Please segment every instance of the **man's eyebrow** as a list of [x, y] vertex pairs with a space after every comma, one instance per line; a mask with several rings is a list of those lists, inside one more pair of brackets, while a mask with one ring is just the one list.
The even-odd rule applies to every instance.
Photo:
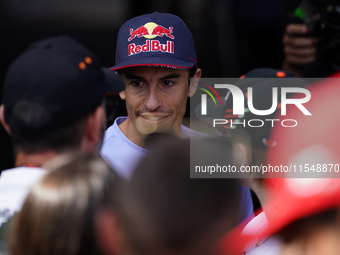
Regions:
[[128, 73], [126, 74], [125, 75], [127, 79], [132, 79], [143, 80], [143, 77], [130, 73]]
[[181, 75], [178, 73], [174, 73], [167, 75], [159, 79], [162, 80], [171, 79], [175, 78], [179, 78]]

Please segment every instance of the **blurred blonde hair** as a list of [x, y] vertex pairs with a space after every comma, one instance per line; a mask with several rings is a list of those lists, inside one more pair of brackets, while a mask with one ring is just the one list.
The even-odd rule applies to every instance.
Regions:
[[107, 206], [115, 206], [118, 186], [118, 179], [115, 173], [104, 161], [100, 156], [72, 154], [58, 159], [48, 166], [48, 172], [33, 186], [24, 203], [22, 209], [16, 216], [11, 227], [10, 236], [10, 249], [11, 255], [57, 255], [91, 254], [100, 255], [101, 253], [97, 247], [94, 228], [95, 214], [101, 208]]

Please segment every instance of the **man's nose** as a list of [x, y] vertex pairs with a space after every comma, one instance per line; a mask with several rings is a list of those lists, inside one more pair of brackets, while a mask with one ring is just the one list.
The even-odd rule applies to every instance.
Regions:
[[162, 102], [159, 93], [157, 90], [152, 88], [149, 92], [148, 97], [145, 104], [149, 111], [156, 111], [160, 106], [161, 108]]

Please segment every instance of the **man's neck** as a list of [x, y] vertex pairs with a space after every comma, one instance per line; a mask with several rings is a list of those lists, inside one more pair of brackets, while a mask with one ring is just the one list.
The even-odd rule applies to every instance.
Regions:
[[23, 165], [30, 166], [35, 166], [39, 167], [46, 163], [57, 155], [59, 155], [57, 153], [53, 151], [49, 151], [38, 153], [26, 153], [22, 151], [18, 151], [17, 156], [16, 154], [16, 159], [15, 163], [16, 167], [23, 166]]
[[[136, 129], [134, 125], [131, 123], [129, 123], [129, 118], [128, 118], [118, 125], [118, 126], [123, 133], [130, 141], [139, 146], [144, 148], [146, 136], [142, 136]], [[173, 130], [172, 134], [173, 134], [179, 137], [182, 137], [182, 130], [180, 125], [176, 130]]]
[[118, 126], [125, 136], [132, 142], [137, 145], [141, 147], [144, 147], [144, 137], [140, 136], [136, 130], [135, 130], [133, 125], [129, 125], [129, 118], [128, 118], [118, 125], [120, 126]]

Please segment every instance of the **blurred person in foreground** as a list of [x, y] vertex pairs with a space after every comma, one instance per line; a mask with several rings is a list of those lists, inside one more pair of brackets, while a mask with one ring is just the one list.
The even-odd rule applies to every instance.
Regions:
[[226, 254], [262, 254], [269, 251], [273, 254], [339, 254], [340, 250], [339, 242], [340, 232], [339, 224], [340, 188], [339, 170], [340, 166], [340, 147], [338, 139], [336, 139], [340, 124], [337, 110], [340, 106], [338, 98], [340, 91], [338, 84], [340, 75], [336, 74], [330, 78], [310, 84], [306, 88], [311, 92], [311, 100], [305, 104], [312, 116], [304, 116], [298, 108], [290, 108], [287, 112], [287, 118], [296, 120], [298, 124], [295, 128], [275, 127], [270, 137], [278, 143], [268, 151], [267, 162], [273, 166], [292, 166], [293, 170], [285, 172], [267, 174], [264, 183], [268, 190], [268, 201], [262, 206], [267, 219], [266, 224], [260, 224], [247, 228], [247, 222], [242, 223], [223, 239], [221, 246]]
[[[107, 219], [108, 224], [102, 224], [106, 229], [106, 235], [102, 235], [102, 239], [106, 239], [106, 255], [114, 254], [116, 239], [115, 233], [122, 233], [123, 247], [127, 247], [123, 254], [210, 254], [214, 254], [214, 250], [217, 240], [237, 223], [239, 215], [239, 188], [237, 180], [225, 178], [219, 179], [214, 178], [210, 179], [206, 178], [200, 179], [190, 178], [190, 166], [195, 165], [214, 163], [227, 164], [232, 164], [232, 147], [229, 141], [209, 138], [198, 141], [191, 141], [174, 137], [157, 135], [156, 139], [148, 140], [152, 134], [146, 139], [152, 150], [140, 163], [136, 168], [128, 185], [123, 189], [122, 202], [118, 214], [120, 224], [117, 231], [114, 224], [109, 224], [109, 219]], [[160, 144], [159, 139], [164, 139]]]
[[7, 71], [4, 83], [3, 98], [3, 103], [0, 107], [0, 120], [5, 129], [11, 136], [15, 151], [15, 168], [2, 171], [0, 179], [0, 226], [19, 210], [30, 187], [46, 172], [41, 166], [58, 155], [72, 151], [77, 151], [88, 154], [98, 154], [101, 145], [106, 124], [106, 119], [104, 101], [106, 91], [120, 92], [125, 86], [118, 76], [102, 66], [96, 56], [82, 45], [69, 37], [60, 36], [47, 39], [34, 43], [13, 62]]
[[315, 255], [334, 254], [339, 254], [340, 250], [339, 240], [340, 236], [340, 223], [339, 218], [340, 198], [340, 179], [336, 178], [279, 178], [271, 180], [271, 184], [276, 186], [275, 190], [271, 190], [270, 197], [264, 207], [267, 219], [267, 224], [263, 224], [253, 225], [251, 229], [246, 227], [243, 224], [230, 232], [220, 244], [220, 250], [221, 254], [261, 254], [296, 255], [311, 254]]
[[100, 240], [96, 235], [97, 216], [104, 210], [114, 210], [117, 205], [121, 181], [110, 166], [98, 155], [67, 154], [55, 158], [46, 165], [47, 172], [30, 190], [20, 212], [14, 216], [11, 225], [9, 242], [11, 255], [50, 255], [54, 254], [75, 255], [87, 254], [98, 255], [103, 254], [99, 247]]

